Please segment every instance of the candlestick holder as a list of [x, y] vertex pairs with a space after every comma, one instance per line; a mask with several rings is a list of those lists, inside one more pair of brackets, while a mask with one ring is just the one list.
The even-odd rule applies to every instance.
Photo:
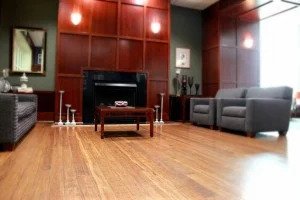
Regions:
[[160, 123], [163, 124], [164, 123], [163, 118], [163, 99], [165, 95], [165, 93], [160, 93], [161, 99], [161, 112]]
[[72, 120], [71, 125], [75, 125], [74, 126], [76, 125], [75, 118], [75, 114], [76, 110], [74, 109], [70, 109], [70, 110], [72, 114]]
[[64, 93], [64, 91], [62, 90], [59, 91], [60, 97], [60, 103], [59, 107], [60, 105], [59, 110], [59, 120], [58, 125], [61, 126], [63, 125], [62, 118], [62, 97]]
[[66, 125], [70, 125], [71, 124], [69, 120], [69, 112], [71, 105], [72, 104], [65, 104], [65, 105], [67, 108], [67, 120], [65, 124]]
[[158, 116], [159, 114], [159, 110], [157, 110], [161, 107], [158, 105], [153, 106], [155, 107], [156, 119], [154, 123], [158, 124], [159, 122]]

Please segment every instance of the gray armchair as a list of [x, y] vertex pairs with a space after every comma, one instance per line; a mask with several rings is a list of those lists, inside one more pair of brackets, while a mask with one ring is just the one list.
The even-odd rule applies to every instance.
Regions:
[[26, 133], [34, 126], [37, 120], [37, 96], [29, 94], [8, 94], [0, 93], [0, 108], [1, 112], [0, 113], [0, 144], [2, 149], [6, 149], [13, 150], [16, 144], [22, 137]]
[[286, 87], [276, 87], [272, 88], [249, 88], [245, 99], [217, 99], [217, 125], [220, 129], [224, 128], [239, 131], [246, 132], [248, 137], [255, 137], [256, 132], [274, 131], [278, 131], [280, 135], [286, 135], [289, 127], [290, 111], [292, 100], [292, 88]]
[[217, 93], [215, 98], [191, 98], [190, 103], [190, 121], [195, 124], [202, 125], [207, 125], [211, 127], [209, 128], [213, 128], [215, 124], [216, 118], [216, 99], [221, 98], [242, 98], [245, 96], [246, 90], [245, 88], [234, 88], [232, 89], [220, 89]]

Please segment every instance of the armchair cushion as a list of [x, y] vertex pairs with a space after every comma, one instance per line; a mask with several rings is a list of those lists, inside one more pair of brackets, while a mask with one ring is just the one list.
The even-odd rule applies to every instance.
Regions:
[[223, 110], [223, 116], [237, 117], [241, 118], [245, 118], [246, 114], [246, 107], [238, 106], [227, 106], [229, 107], [225, 107]]
[[195, 113], [199, 113], [208, 114], [209, 112], [209, 105], [195, 105], [194, 107], [194, 111]]
[[17, 105], [17, 111], [18, 119], [20, 120], [29, 115], [30, 115], [36, 111], [36, 104], [33, 102], [19, 102]]

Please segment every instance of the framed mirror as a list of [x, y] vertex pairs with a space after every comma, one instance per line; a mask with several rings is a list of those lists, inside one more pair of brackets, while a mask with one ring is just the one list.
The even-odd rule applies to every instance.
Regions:
[[46, 45], [46, 32], [44, 29], [32, 28], [13, 28], [12, 33], [12, 37], [11, 70], [12, 73], [24, 73], [24, 72], [28, 73], [45, 75], [45, 71], [46, 67], [45, 65]]

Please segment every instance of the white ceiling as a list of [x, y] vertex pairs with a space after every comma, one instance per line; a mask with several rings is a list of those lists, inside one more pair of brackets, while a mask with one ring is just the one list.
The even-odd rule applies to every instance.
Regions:
[[203, 10], [213, 4], [219, 0], [171, 0], [171, 4], [174, 5], [184, 7], [190, 8], [194, 9]]

